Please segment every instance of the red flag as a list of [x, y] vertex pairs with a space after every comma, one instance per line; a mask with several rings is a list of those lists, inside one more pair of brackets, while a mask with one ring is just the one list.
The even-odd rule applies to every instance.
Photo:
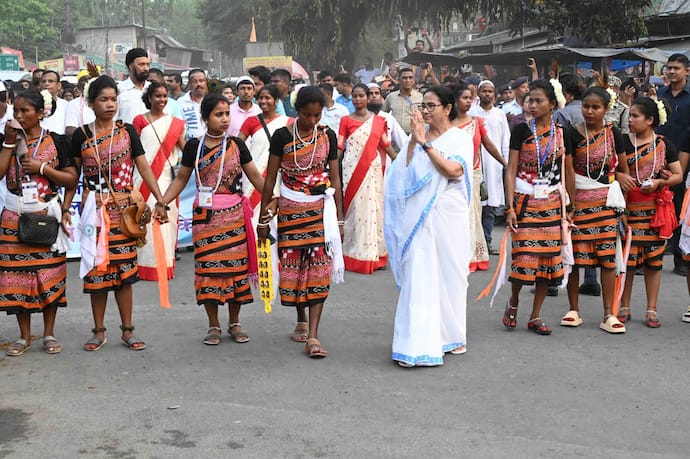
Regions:
[[256, 31], [255, 26], [254, 17], [252, 17], [251, 22], [251, 30], [250, 35], [249, 42], [254, 43], [256, 43], [257, 40], [256, 35]]

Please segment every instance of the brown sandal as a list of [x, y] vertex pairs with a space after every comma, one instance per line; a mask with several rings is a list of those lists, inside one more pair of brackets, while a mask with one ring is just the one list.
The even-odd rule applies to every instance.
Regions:
[[312, 338], [307, 340], [305, 347], [305, 353], [307, 353], [310, 358], [324, 358], [329, 354], [326, 350], [322, 348], [319, 340], [315, 338]]
[[307, 342], [308, 334], [309, 330], [309, 326], [308, 322], [296, 322], [294, 330], [290, 338], [293, 341], [301, 343]]

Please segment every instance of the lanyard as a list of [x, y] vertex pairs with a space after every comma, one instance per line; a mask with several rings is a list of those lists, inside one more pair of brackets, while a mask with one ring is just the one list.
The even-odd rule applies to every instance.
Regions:
[[[222, 180], [223, 171], [226, 151], [227, 143], [227, 135], [223, 135], [223, 139], [220, 147], [221, 149], [221, 161], [218, 174], [217, 182], [215, 187], [212, 191], [212, 193], [215, 193], [219, 187]], [[205, 149], [206, 134], [204, 134], [197, 149], [197, 154], [195, 164], [196, 178], [199, 191], [202, 187], [201, 179], [199, 171], [199, 162], [200, 158], [203, 154]]]
[[550, 131], [549, 140], [546, 147], [543, 156], [541, 150], [540, 139], [537, 134], [536, 127], [536, 122], [533, 117], [531, 124], [531, 128], [535, 141], [538, 159], [538, 174], [541, 179], [542, 175], [542, 169], [549, 155], [552, 148], [553, 141], [555, 132], [555, 123], [551, 119], [550, 126]]

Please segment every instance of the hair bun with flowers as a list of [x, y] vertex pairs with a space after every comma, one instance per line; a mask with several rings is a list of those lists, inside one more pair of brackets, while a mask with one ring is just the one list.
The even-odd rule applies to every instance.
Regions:
[[48, 117], [52, 115], [56, 108], [56, 103], [52, 96], [52, 95], [49, 91], [44, 89], [44, 90], [40, 91], [40, 95], [42, 96], [44, 104], [44, 116]]
[[609, 87], [605, 87], [607, 92], [610, 96], [610, 101], [608, 105], [607, 110], [611, 110], [615, 107], [617, 99], [617, 94], [614, 90]]
[[662, 100], [658, 99], [654, 101], [656, 103], [659, 114], [659, 125], [664, 125], [667, 121], [667, 114], [666, 107]]

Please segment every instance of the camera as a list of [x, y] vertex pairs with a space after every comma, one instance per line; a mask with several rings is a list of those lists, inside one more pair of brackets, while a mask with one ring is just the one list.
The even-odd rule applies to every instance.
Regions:
[[411, 27], [410, 30], [415, 33], [419, 31], [419, 27]]

